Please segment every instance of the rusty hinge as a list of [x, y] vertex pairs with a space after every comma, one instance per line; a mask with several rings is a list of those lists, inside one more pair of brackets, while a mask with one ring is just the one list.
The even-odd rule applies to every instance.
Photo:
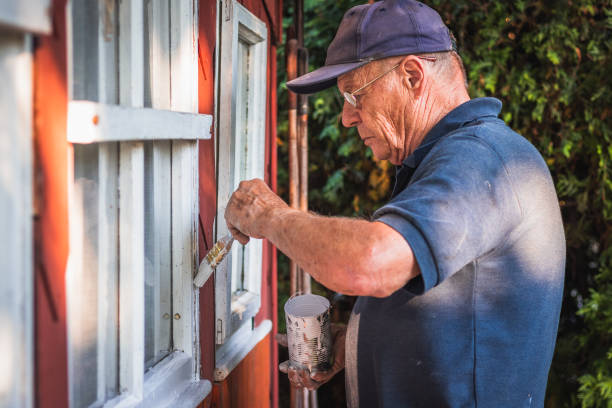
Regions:
[[225, 20], [226, 21], [230, 21], [232, 16], [233, 10], [233, 1], [235, 0], [223, 0], [223, 13]]

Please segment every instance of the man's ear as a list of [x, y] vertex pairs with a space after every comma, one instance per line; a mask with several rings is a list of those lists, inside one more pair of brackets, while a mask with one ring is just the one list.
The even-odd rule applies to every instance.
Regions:
[[424, 67], [422, 62], [418, 57], [411, 55], [407, 55], [401, 62], [399, 68], [402, 72], [403, 76], [404, 85], [408, 88], [414, 91], [418, 91], [422, 88], [424, 76]]

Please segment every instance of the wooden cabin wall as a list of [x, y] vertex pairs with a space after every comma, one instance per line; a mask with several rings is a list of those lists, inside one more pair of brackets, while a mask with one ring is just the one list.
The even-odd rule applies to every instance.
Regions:
[[[226, 380], [213, 386], [213, 392], [202, 405], [206, 407], [276, 407], [278, 403], [278, 361], [277, 344], [274, 338], [277, 328], [277, 308], [276, 249], [266, 242], [264, 246], [261, 308], [255, 319], [256, 326], [266, 319], [273, 321], [272, 332], [258, 344], [232, 372]], [[276, 92], [276, 49], [281, 40], [282, 12], [282, 1], [262, 0], [243, 0], [239, 2], [268, 25], [267, 99], [266, 132], [265, 180], [276, 192], [276, 135], [277, 115]], [[199, 113], [214, 114], [214, 56], [216, 36], [216, 0], [201, 0], [199, 6]], [[200, 142], [199, 160], [200, 180], [200, 256], [213, 244], [212, 235], [216, 204], [216, 185], [214, 163], [215, 134], [212, 140]], [[200, 291], [200, 308], [201, 312], [200, 333], [202, 352], [202, 377], [212, 381], [214, 366], [214, 275]]]
[[67, 336], [65, 274], [68, 254], [68, 163], [69, 145], [66, 139], [66, 126], [68, 95], [67, 80], [66, 27], [65, 12], [66, 0], [54, 0], [52, 11], [52, 35], [36, 37], [34, 59], [34, 154], [35, 158], [34, 181], [34, 203], [36, 215], [34, 224], [35, 306], [35, 403], [38, 408], [68, 407]]

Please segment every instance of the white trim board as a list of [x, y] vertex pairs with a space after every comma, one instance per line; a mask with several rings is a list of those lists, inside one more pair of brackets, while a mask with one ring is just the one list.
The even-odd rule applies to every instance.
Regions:
[[211, 139], [212, 116], [204, 114], [186, 113], [167, 110], [144, 108], [137, 108], [86, 101], [70, 101], [68, 108], [68, 142], [81, 144], [116, 141], [178, 140], [196, 140]]
[[32, 124], [32, 57], [31, 36], [13, 32], [0, 34], [0, 76], [3, 82], [0, 98], [0, 224], [2, 231], [0, 238], [0, 281], [0, 346], [3, 352], [0, 374], [0, 407], [31, 408], [34, 404], [34, 363], [33, 264], [33, 229]]
[[269, 320], [264, 320], [261, 324], [252, 330], [248, 321], [243, 327], [234, 333], [230, 338], [217, 352], [219, 356], [217, 359], [214, 375], [215, 382], [223, 381], [231, 372], [255, 347], [272, 330], [272, 322]]
[[0, 27], [5, 26], [13, 30], [33, 33], [48, 34], [51, 32], [51, 22], [52, 8], [49, 0], [2, 0], [0, 3]]

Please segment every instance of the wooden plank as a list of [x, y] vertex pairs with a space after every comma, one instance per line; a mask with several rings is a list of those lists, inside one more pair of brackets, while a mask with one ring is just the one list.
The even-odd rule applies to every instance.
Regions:
[[119, 264], [120, 268], [119, 289], [119, 307], [120, 369], [119, 381], [122, 394], [126, 393], [138, 399], [143, 397], [144, 351], [144, 222], [143, 212], [144, 204], [143, 145], [139, 142], [125, 142], [120, 145], [120, 175], [119, 179], [120, 199], [119, 204], [120, 210], [120, 247]]
[[68, 141], [72, 143], [93, 143], [119, 141], [126, 141], [177, 140], [193, 140], [210, 138], [210, 128], [212, 124], [212, 116], [202, 114], [175, 112], [167, 110], [111, 105], [88, 101], [70, 101], [68, 113]]
[[119, 250], [119, 198], [118, 194], [119, 146], [115, 143], [98, 145], [98, 172], [99, 176], [98, 197], [98, 304], [98, 354], [97, 358], [98, 372], [98, 400], [103, 401], [109, 396], [117, 395], [119, 391], [116, 386], [118, 377], [117, 366], [119, 359], [118, 345], [119, 323], [118, 319], [119, 311]]
[[[217, 195], [216, 238], [222, 237], [229, 232], [224, 221], [225, 210], [233, 189], [233, 171], [226, 171], [233, 168], [233, 157], [234, 131], [237, 113], [234, 108], [233, 97], [237, 91], [237, 83], [234, 79], [237, 74], [233, 64], [237, 58], [238, 47], [237, 38], [238, 22], [231, 11], [234, 0], [224, 1], [219, 11], [221, 13], [219, 35], [217, 49], [224, 50], [218, 54], [217, 73], [218, 73], [217, 94], [218, 117], [216, 121], [217, 125]], [[215, 324], [216, 330], [215, 341], [217, 345], [223, 344], [228, 334], [228, 329], [231, 312], [231, 280], [230, 255], [229, 259], [218, 266], [215, 271]]]
[[173, 0], [170, 12], [170, 52], [171, 70], [170, 74], [171, 82], [171, 109], [175, 111], [196, 113], [197, 109], [198, 98], [196, 84], [198, 79], [197, 26], [197, 2], [193, 0]]
[[5, 84], [0, 96], [0, 185], [0, 226], [3, 232], [0, 238], [0, 258], [2, 262], [0, 277], [3, 283], [0, 287], [0, 324], [3, 328], [0, 334], [0, 346], [6, 355], [0, 375], [0, 405], [15, 407], [32, 407], [34, 402], [33, 389], [33, 332], [34, 327], [33, 304], [33, 260], [32, 189], [32, 73], [31, 38], [18, 33], [5, 33], [0, 38], [0, 76]]
[[[98, 211], [99, 215], [98, 264], [99, 278], [98, 293], [99, 297], [98, 320], [98, 400], [103, 401], [120, 393], [117, 387], [119, 375], [118, 369], [119, 357], [118, 345], [119, 341], [119, 207], [119, 173], [119, 145], [115, 143], [101, 143], [99, 147], [99, 174], [100, 178]], [[117, 18], [114, 1], [98, 2], [97, 25], [97, 66], [98, 103], [115, 104], [119, 102], [118, 79], [118, 35]]]
[[197, 210], [197, 152], [194, 142], [172, 141], [172, 195], [173, 199], [172, 212], [172, 247], [173, 307], [174, 318], [173, 325], [173, 335], [175, 350], [180, 350], [189, 355], [194, 355], [194, 349], [197, 345], [197, 335], [196, 302], [193, 283], [197, 262], [196, 218]]
[[[198, 13], [199, 17], [198, 54], [199, 63], [198, 92], [198, 109], [199, 113], [213, 114], [215, 105], [215, 83], [214, 79], [215, 63], [215, 48], [217, 28], [217, 7], [218, 1], [208, 0], [200, 0]], [[199, 237], [199, 258], [203, 257], [206, 252], [214, 243], [213, 229], [216, 209], [215, 142], [214, 137], [209, 140], [199, 141], [199, 216], [200, 220]], [[214, 365], [214, 350], [215, 346], [214, 335], [215, 324], [214, 307], [215, 298], [214, 293], [214, 279], [210, 279], [199, 291], [200, 303], [200, 314], [199, 318], [201, 367], [200, 374], [201, 378], [212, 380]], [[210, 407], [210, 396], [205, 402], [204, 407]]]
[[[195, 378], [199, 378], [199, 332], [198, 327], [199, 305], [198, 292], [193, 285], [193, 280], [198, 264], [197, 228], [198, 202], [198, 151], [196, 142], [174, 140], [172, 144], [172, 188], [173, 284], [173, 311], [175, 318], [173, 326], [173, 336], [175, 348], [193, 357], [192, 372]], [[193, 0], [174, 0], [170, 9], [170, 81], [171, 85], [170, 96], [170, 109], [174, 111], [190, 112], [196, 115], [198, 98], [196, 85], [198, 77], [197, 28], [197, 2]], [[212, 123], [206, 128], [208, 132]]]
[[[120, 195], [120, 300], [120, 370], [119, 381], [121, 392], [132, 396], [138, 400], [142, 400], [143, 392], [144, 360], [144, 269], [144, 153], [143, 144], [139, 142], [125, 142], [120, 145], [120, 177], [119, 181]], [[121, 28], [119, 34], [119, 101], [121, 105], [136, 108], [142, 107], [144, 103], [144, 95], [143, 4], [142, 0], [119, 3], [119, 24]]]
[[38, 214], [36, 239], [37, 248], [35, 256], [37, 266], [36, 289], [36, 377], [35, 382], [37, 407], [42, 408], [68, 407], [68, 391], [66, 309], [66, 267], [69, 246], [68, 187], [71, 150], [66, 140], [67, 107], [68, 99], [67, 60], [66, 0], [55, 0], [51, 15], [54, 23], [54, 32], [52, 36], [40, 36], [35, 50], [34, 73], [34, 98], [35, 114], [34, 127], [36, 162], [36, 197]]
[[0, 2], [0, 27], [3, 26], [12, 30], [16, 30], [41, 34], [49, 34], [51, 31], [51, 4], [50, 0], [25, 0], [13, 1], [8, 0]]

